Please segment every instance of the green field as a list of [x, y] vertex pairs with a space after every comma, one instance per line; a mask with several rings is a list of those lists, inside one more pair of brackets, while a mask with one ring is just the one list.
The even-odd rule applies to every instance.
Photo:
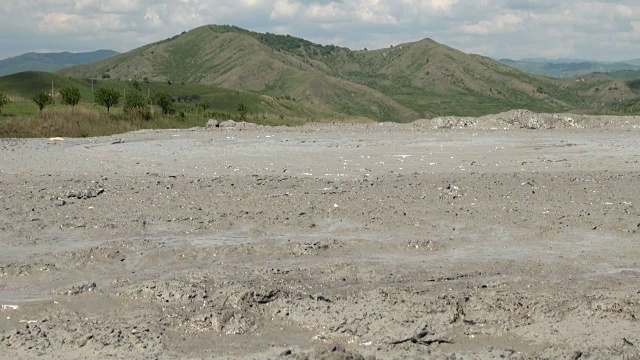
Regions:
[[80, 89], [82, 104], [94, 104], [93, 91], [104, 87], [118, 90], [125, 97], [127, 92], [140, 91], [152, 101], [153, 94], [164, 91], [176, 99], [176, 110], [194, 110], [197, 104], [204, 104], [213, 111], [234, 113], [240, 101], [246, 105], [250, 114], [270, 113], [276, 115], [319, 117], [335, 115], [330, 112], [319, 111], [297, 103], [296, 101], [268, 96], [253, 92], [226, 89], [210, 85], [198, 84], [135, 81], [139, 90], [134, 89], [134, 81], [89, 80], [63, 76], [54, 73], [38, 72], [26, 72], [0, 77], [0, 90], [28, 102], [33, 95], [38, 92], [44, 92], [51, 93], [53, 87], [54, 98], [59, 101], [58, 93], [61, 88], [70, 86]]

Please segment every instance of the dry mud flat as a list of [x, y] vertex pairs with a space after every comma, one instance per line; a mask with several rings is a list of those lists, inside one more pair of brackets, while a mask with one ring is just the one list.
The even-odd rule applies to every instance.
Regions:
[[176, 131], [145, 131], [104, 138], [0, 140], [0, 358], [49, 358], [382, 359], [494, 359], [567, 359], [640, 358], [640, 124], [637, 118], [569, 119], [514, 112], [489, 119], [437, 119], [406, 125], [313, 125], [292, 129], [244, 126]]

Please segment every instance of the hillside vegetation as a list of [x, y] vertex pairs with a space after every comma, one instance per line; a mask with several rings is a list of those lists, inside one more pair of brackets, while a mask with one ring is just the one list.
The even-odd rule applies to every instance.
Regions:
[[[226, 89], [214, 85], [181, 83], [98, 80], [83, 79], [42, 72], [26, 72], [0, 77], [0, 92], [8, 95], [10, 102], [2, 107], [0, 114], [0, 137], [28, 137], [69, 136], [76, 137], [106, 135], [146, 128], [186, 128], [204, 125], [209, 118], [230, 119], [268, 125], [300, 125], [310, 121], [363, 121], [356, 118], [306, 105], [286, 98], [278, 98], [253, 92]], [[125, 97], [134, 93], [140, 93], [150, 103], [148, 116], [142, 117], [123, 111]], [[112, 88], [122, 95], [118, 105], [107, 115], [106, 108], [95, 104], [94, 92], [102, 88]], [[62, 104], [60, 93], [62, 87], [73, 87], [79, 89], [81, 96], [80, 104], [74, 108]], [[41, 113], [31, 98], [38, 92], [51, 93], [53, 84], [53, 105], [48, 105]], [[164, 114], [155, 102], [154, 95], [165, 91], [174, 100], [169, 114]], [[241, 103], [244, 111], [238, 111]]]
[[[227, 89], [212, 85], [187, 83], [179, 83], [132, 81], [102, 80], [83, 79], [44, 72], [27, 72], [0, 77], [0, 91], [4, 91], [13, 96], [27, 101], [37, 92], [51, 92], [53, 84], [54, 99], [60, 100], [58, 92], [62, 87], [77, 87], [80, 91], [82, 98], [82, 104], [94, 106], [94, 91], [104, 87], [116, 89], [125, 97], [127, 92], [140, 91], [144, 95], [152, 99], [154, 94], [160, 92], [166, 92], [176, 100], [176, 110], [190, 110], [199, 106], [217, 112], [235, 113], [238, 103], [244, 103], [250, 114], [258, 114], [267, 113], [273, 115], [308, 117], [316, 119], [324, 117], [328, 118], [339, 116], [339, 114], [306, 106], [290, 99], [278, 98], [251, 92]], [[134, 84], [140, 89], [135, 89]]]
[[122, 81], [147, 79], [160, 82], [211, 84], [230, 89], [257, 92], [275, 97], [290, 98], [304, 105], [333, 113], [365, 117], [376, 120], [407, 121], [441, 115], [464, 115], [475, 116], [517, 108], [549, 112], [579, 110], [596, 111], [607, 104], [638, 96], [624, 81], [604, 76], [592, 76], [568, 79], [556, 79], [524, 73], [486, 57], [467, 54], [428, 39], [397, 45], [387, 49], [355, 51], [335, 46], [325, 46], [287, 35], [261, 34], [236, 27], [209, 25], [98, 62], [62, 69], [61, 74], [82, 78], [108, 78]]

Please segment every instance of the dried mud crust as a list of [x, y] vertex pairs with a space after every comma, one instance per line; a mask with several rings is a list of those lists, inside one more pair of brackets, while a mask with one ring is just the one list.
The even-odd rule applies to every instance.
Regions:
[[416, 130], [415, 125], [374, 127], [317, 125], [298, 129], [244, 128], [134, 133], [117, 138], [73, 139], [51, 145], [45, 140], [10, 140], [1, 152], [5, 166], [0, 178], [0, 358], [139, 358], [294, 359], [507, 358], [518, 359], [639, 358], [640, 266], [640, 193], [636, 151], [638, 133], [631, 130], [562, 132], [536, 131], [485, 132]]

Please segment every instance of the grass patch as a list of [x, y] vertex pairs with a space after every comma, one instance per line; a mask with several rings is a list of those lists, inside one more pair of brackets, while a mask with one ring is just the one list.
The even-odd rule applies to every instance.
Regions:
[[83, 137], [109, 135], [139, 129], [141, 124], [126, 118], [122, 115], [107, 115], [93, 109], [81, 107], [75, 109], [57, 108], [53, 107], [44, 109], [41, 113], [31, 116], [26, 115], [12, 116], [4, 116], [0, 118], [0, 137], [52, 137], [56, 136], [67, 137]]
[[[170, 115], [163, 115], [159, 107], [151, 106], [152, 117], [148, 120], [124, 113], [121, 108], [114, 108], [108, 115], [102, 107], [81, 105], [74, 108], [59, 105], [49, 106], [40, 113], [34, 103], [16, 102], [6, 108], [11, 111], [4, 112], [0, 118], [0, 137], [7, 138], [88, 137], [105, 136], [144, 129], [178, 129], [204, 126], [208, 119], [243, 121], [270, 126], [299, 126], [312, 121], [329, 122], [330, 118], [320, 118], [289, 116], [269, 113], [251, 113], [243, 115], [236, 112], [225, 112], [213, 110], [199, 111], [180, 111]], [[362, 122], [363, 120], [346, 118], [346, 122]]]

